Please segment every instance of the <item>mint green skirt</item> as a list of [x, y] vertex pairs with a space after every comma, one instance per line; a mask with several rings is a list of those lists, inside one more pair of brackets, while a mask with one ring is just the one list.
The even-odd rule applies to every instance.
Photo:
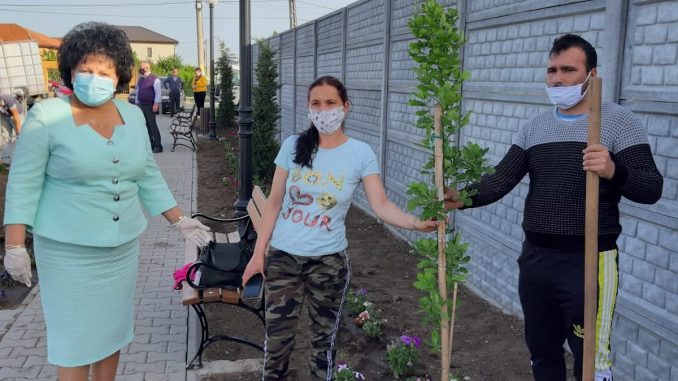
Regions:
[[134, 334], [134, 298], [138, 265], [139, 247], [138, 238], [117, 247], [93, 247], [76, 245], [57, 241], [34, 235], [34, 248], [39, 279], [41, 301], [47, 330], [47, 340], [48, 362], [63, 367], [73, 367], [87, 365], [103, 359], [113, 354], [132, 341]]

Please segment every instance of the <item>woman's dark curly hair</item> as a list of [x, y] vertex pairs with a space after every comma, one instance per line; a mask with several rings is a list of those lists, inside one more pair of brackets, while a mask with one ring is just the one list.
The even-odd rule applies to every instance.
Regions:
[[[294, 163], [299, 164], [303, 167], [307, 167], [312, 168], [313, 155], [317, 152], [319, 141], [319, 134], [312, 122], [310, 127], [299, 135], [296, 143]], [[313, 89], [314, 88], [321, 85], [327, 85], [335, 87], [341, 99], [344, 104], [350, 101], [348, 97], [347, 90], [341, 81], [335, 77], [331, 76], [324, 76], [317, 79], [309, 86], [308, 93], [308, 99], [310, 102], [310, 94]]]
[[60, 74], [64, 83], [68, 88], [73, 89], [72, 71], [82, 60], [91, 55], [100, 55], [113, 61], [118, 78], [117, 91], [125, 89], [132, 78], [132, 71], [134, 64], [133, 53], [128, 39], [125, 33], [119, 29], [106, 23], [90, 22], [77, 25], [65, 35], [58, 51], [58, 65]]

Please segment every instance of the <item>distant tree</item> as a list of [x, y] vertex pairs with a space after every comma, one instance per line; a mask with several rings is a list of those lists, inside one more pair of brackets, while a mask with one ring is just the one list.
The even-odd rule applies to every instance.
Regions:
[[229, 131], [234, 131], [236, 128], [234, 96], [233, 89], [234, 85], [233, 76], [233, 70], [229, 62], [230, 51], [225, 46], [223, 42], [220, 42], [220, 56], [216, 62], [215, 73], [220, 76], [219, 89], [220, 98], [216, 116], [216, 125]]
[[57, 61], [57, 54], [55, 51], [51, 50], [45, 50], [41, 51], [41, 57], [43, 61]]
[[183, 65], [178, 68], [179, 72], [179, 76], [183, 83], [184, 91], [186, 96], [193, 96], [193, 91], [190, 85], [195, 73], [194, 74], [195, 66], [191, 65]]
[[184, 66], [181, 57], [177, 55], [170, 55], [172, 56], [161, 57], [157, 60], [153, 66], [153, 71], [156, 75], [163, 76], [169, 76], [174, 68], [179, 68]]
[[272, 180], [275, 167], [274, 160], [279, 148], [275, 138], [277, 122], [280, 115], [280, 108], [277, 101], [278, 75], [275, 63], [273, 59], [275, 52], [266, 41], [258, 41], [259, 53], [255, 71], [257, 84], [253, 89], [253, 116], [254, 120], [253, 137], [253, 176], [259, 183], [266, 184]]

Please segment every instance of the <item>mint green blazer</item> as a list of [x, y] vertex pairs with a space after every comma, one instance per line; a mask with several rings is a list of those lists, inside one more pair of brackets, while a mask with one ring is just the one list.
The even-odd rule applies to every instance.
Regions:
[[36, 234], [57, 241], [87, 246], [108, 247], [118, 246], [139, 236], [147, 225], [141, 204], [154, 216], [177, 205], [155, 161], [151, 150], [144, 117], [139, 108], [126, 102], [113, 100], [125, 124], [115, 126], [111, 139], [106, 139], [88, 125], [76, 126], [72, 115], [69, 98], [55, 98], [38, 103], [29, 112], [17, 143], [7, 185], [4, 224], [24, 224]]

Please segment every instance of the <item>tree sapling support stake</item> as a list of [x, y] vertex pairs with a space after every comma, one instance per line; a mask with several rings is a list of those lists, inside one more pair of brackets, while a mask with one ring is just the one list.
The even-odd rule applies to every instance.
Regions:
[[[450, 340], [450, 325], [448, 316], [447, 301], [447, 274], [446, 251], [446, 220], [439, 221], [437, 236], [438, 242], [438, 285], [441, 298], [442, 306], [440, 326], [441, 326], [441, 358], [442, 380], [449, 380], [450, 355], [451, 353]], [[438, 200], [443, 202], [444, 198], [443, 153], [442, 107], [437, 103], [434, 108], [434, 174]]]

